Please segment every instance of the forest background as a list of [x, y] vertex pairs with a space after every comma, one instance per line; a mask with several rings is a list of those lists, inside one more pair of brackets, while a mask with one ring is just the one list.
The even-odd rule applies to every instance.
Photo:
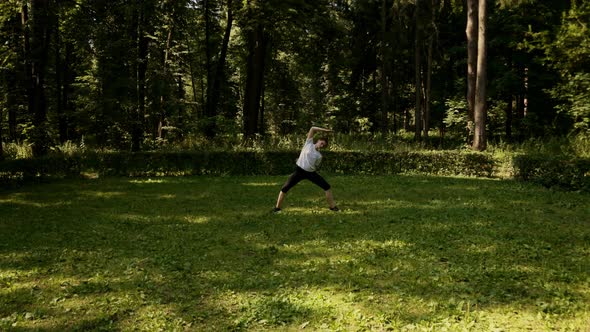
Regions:
[[[342, 135], [340, 143], [362, 139], [384, 150], [403, 140], [434, 148], [470, 148], [481, 151], [496, 143], [503, 145], [528, 142], [544, 145], [552, 138], [578, 155], [588, 155], [590, 124], [590, 1], [508, 0], [498, 1], [458, 0], [173, 0], [98, 1], [82, 0], [6, 0], [0, 4], [0, 157], [7, 160], [44, 155], [63, 150], [149, 151], [174, 148], [203, 150], [216, 146], [232, 149], [260, 144], [272, 149], [283, 147], [281, 140], [305, 133], [314, 124], [329, 126]], [[297, 150], [299, 141], [284, 147]]]

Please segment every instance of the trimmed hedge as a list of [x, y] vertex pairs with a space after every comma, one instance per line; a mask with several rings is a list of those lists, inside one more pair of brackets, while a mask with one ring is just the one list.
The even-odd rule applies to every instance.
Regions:
[[450, 151], [404, 152], [333, 152], [329, 151], [323, 153], [325, 162], [321, 169], [330, 172], [345, 174], [413, 174], [448, 175], [457, 175], [487, 177], [492, 177], [496, 163], [490, 155], [472, 152]]
[[581, 158], [567, 158], [563, 156], [533, 155], [521, 155], [513, 157], [513, 161], [515, 173], [515, 178], [526, 181], [537, 183], [547, 187], [556, 187], [568, 190], [578, 190], [590, 192], [590, 160]]
[[[286, 175], [293, 171], [298, 152], [192, 152], [88, 153], [69, 156], [55, 155], [34, 159], [22, 159], [0, 162], [0, 185], [5, 186], [31, 181], [42, 181], [54, 178], [78, 177], [88, 173], [103, 176], [166, 176], [189, 175]], [[485, 177], [492, 177], [496, 175], [498, 162], [489, 154], [459, 151], [395, 152], [347, 152], [325, 151], [321, 171], [328, 173], [357, 175], [420, 174], [451, 176], [455, 175]], [[512, 159], [514, 178], [522, 180], [537, 183], [547, 187], [557, 187], [569, 190], [590, 191], [590, 159], [585, 159], [543, 155], [517, 155]]]
[[[35, 159], [23, 159], [0, 162], [0, 183], [4, 184], [25, 181], [52, 178], [77, 177], [85, 173], [95, 173], [101, 176], [159, 176], [182, 175], [282, 175], [292, 173], [299, 152], [188, 152], [90, 153], [68, 156], [56, 155]], [[458, 175], [492, 177], [495, 164], [492, 156], [480, 153], [453, 151], [415, 152], [394, 153], [390, 152], [343, 152], [325, 151], [321, 168], [322, 172], [342, 174], [413, 174]]]

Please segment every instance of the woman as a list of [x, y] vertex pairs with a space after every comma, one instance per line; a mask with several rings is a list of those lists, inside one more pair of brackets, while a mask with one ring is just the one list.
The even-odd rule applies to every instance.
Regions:
[[319, 138], [314, 144], [313, 139], [316, 132], [330, 132], [333, 130], [317, 127], [312, 127], [308, 132], [306, 141], [296, 162], [296, 170], [291, 174], [279, 193], [276, 205], [272, 212], [276, 213], [281, 211], [281, 207], [287, 192], [298, 183], [302, 180], [307, 179], [322, 188], [325, 192], [326, 197], [330, 210], [335, 211], [340, 211], [335, 204], [332, 193], [330, 189], [331, 187], [325, 179], [316, 172], [322, 158], [319, 150], [327, 146], [328, 142], [327, 138]]

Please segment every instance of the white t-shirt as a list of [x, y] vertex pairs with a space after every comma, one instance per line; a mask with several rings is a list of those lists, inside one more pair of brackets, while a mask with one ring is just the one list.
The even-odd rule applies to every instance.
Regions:
[[305, 144], [296, 163], [299, 167], [306, 171], [311, 172], [315, 172], [320, 163], [322, 156], [316, 149], [312, 138], [306, 140]]

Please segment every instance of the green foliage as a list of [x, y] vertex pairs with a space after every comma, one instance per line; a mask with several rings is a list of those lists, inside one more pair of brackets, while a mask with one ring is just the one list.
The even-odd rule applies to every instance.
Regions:
[[590, 192], [590, 159], [574, 158], [567, 158], [563, 156], [547, 155], [519, 155], [514, 158], [514, 168], [516, 171], [516, 178], [540, 184], [546, 187], [554, 187], [569, 190], [580, 190]]
[[465, 133], [467, 130], [467, 101], [463, 98], [459, 99], [450, 99], [445, 101], [446, 115], [443, 121], [447, 129], [451, 132], [456, 134], [461, 133]]
[[496, 179], [389, 176], [329, 176], [341, 213], [328, 211], [322, 191], [305, 181], [289, 192], [283, 213], [276, 215], [269, 213], [284, 177], [255, 176], [147, 178], [104, 178], [92, 180], [71, 180], [0, 191], [0, 330], [105, 331], [239, 331], [491, 331], [584, 331], [590, 318], [590, 295], [587, 290], [590, 260], [589, 195], [549, 190], [537, 186]]
[[[0, 162], [0, 179], [6, 183], [52, 178], [77, 177], [86, 174], [95, 174], [101, 176], [150, 176], [185, 175], [268, 175], [289, 174], [293, 169], [298, 155], [297, 151], [271, 152], [249, 151], [204, 151], [200, 152], [150, 152], [128, 153], [121, 152], [103, 153], [62, 153], [35, 159], [22, 159]], [[438, 152], [434, 151], [393, 153], [389, 152], [365, 152], [327, 151], [321, 168], [323, 172], [341, 174], [419, 174], [492, 177], [495, 169], [495, 161], [488, 155], [480, 153], [453, 151]]]
[[559, 101], [557, 108], [560, 112], [571, 119], [573, 123], [573, 131], [590, 134], [590, 31], [588, 25], [590, 21], [590, 3], [581, 0], [581, 3], [575, 2], [570, 10], [564, 13], [561, 26], [554, 41], [548, 44], [546, 53], [549, 61], [560, 72], [561, 80], [551, 91], [552, 97]]

